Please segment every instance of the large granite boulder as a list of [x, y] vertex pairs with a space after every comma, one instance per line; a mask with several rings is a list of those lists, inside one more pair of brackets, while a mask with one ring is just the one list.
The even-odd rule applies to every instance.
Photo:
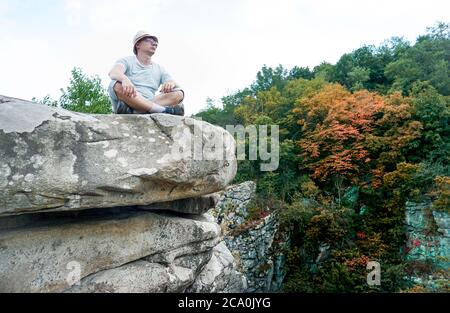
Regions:
[[235, 146], [234, 138], [222, 128], [190, 118], [164, 114], [142, 115], [92, 115], [78, 113], [21, 100], [0, 96], [0, 211], [0, 216], [39, 212], [50, 212], [148, 204], [202, 196], [222, 190], [234, 178], [237, 168], [234, 152]]
[[[203, 268], [210, 261], [213, 249], [220, 243], [220, 228], [210, 217], [202, 215], [180, 217], [171, 213], [161, 214], [141, 211], [131, 208], [93, 210], [77, 213], [53, 213], [39, 218], [35, 215], [27, 215], [26, 221], [22, 218], [20, 224], [2, 222], [0, 234], [0, 292], [40, 292], [87, 291], [110, 292], [132, 291], [141, 292], [181, 292], [192, 284]], [[79, 284], [74, 285], [74, 275], [78, 275]], [[12, 221], [15, 217], [4, 218]]]
[[148, 115], [92, 115], [76, 113], [29, 102], [0, 96], [0, 238], [0, 292], [96, 292], [107, 293], [130, 292], [241, 292], [245, 286], [243, 275], [236, 271], [237, 265], [231, 253], [224, 244], [220, 228], [212, 216], [204, 213], [217, 204], [220, 192], [233, 179], [237, 168], [234, 154], [235, 142], [231, 135], [223, 129], [194, 119], [162, 114]]

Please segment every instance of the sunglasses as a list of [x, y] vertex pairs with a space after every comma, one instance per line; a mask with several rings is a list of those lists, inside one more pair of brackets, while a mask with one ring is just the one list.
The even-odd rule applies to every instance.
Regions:
[[146, 41], [149, 42], [154, 45], [158, 45], [158, 41], [154, 38], [150, 37], [145, 37], [147, 38], [142, 39], [142, 41]]

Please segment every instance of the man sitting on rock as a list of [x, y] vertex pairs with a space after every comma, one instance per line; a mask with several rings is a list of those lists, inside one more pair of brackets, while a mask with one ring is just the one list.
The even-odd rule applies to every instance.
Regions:
[[[175, 82], [164, 68], [152, 61], [152, 57], [155, 53], [158, 43], [158, 38], [145, 31], [139, 31], [133, 39], [133, 51], [135, 55], [123, 58], [117, 61], [117, 62], [108, 74], [112, 80], [109, 86], [109, 92], [114, 112], [118, 114], [137, 114], [164, 113], [184, 116], [184, 107], [182, 102], [184, 98], [184, 92]], [[160, 94], [155, 96], [155, 94], [161, 85]]]

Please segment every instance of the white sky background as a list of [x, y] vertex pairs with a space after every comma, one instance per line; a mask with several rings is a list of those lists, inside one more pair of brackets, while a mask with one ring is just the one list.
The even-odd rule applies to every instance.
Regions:
[[131, 40], [139, 29], [149, 30], [159, 38], [160, 44], [153, 60], [167, 68], [175, 80], [181, 84], [186, 92], [185, 106], [188, 115], [195, 113], [205, 107], [206, 98], [210, 97], [220, 102], [220, 98], [249, 85], [264, 64], [275, 67], [280, 64], [289, 69], [296, 65], [314, 67], [324, 61], [335, 63], [341, 55], [367, 44], [377, 45], [393, 36], [402, 36], [411, 41], [439, 21], [450, 22], [450, 0], [417, 1], [413, 0], [276, 0], [62, 0], [0, 0], [0, 94], [29, 100], [33, 97], [42, 98], [48, 94], [55, 99], [59, 99], [59, 89], [68, 86], [71, 68], [80, 66], [87, 75], [99, 75], [105, 87], [109, 83], [108, 72], [118, 58], [133, 54]]

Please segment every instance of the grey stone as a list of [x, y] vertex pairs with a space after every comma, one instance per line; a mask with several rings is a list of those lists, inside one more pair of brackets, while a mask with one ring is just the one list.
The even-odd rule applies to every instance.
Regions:
[[448, 271], [450, 268], [450, 238], [448, 234], [450, 233], [450, 214], [443, 212], [434, 210], [431, 201], [427, 201], [419, 203], [410, 202], [406, 202], [405, 217], [405, 221], [407, 228], [407, 235], [408, 239], [407, 244], [408, 251], [407, 258], [410, 260], [432, 260], [435, 265]]
[[195, 253], [200, 253], [210, 251], [221, 241], [219, 237], [212, 238], [214, 239], [196, 242], [192, 242], [191, 244], [179, 247], [168, 251], [164, 251], [163, 253], [159, 253], [146, 257], [145, 259], [150, 262], [154, 262], [158, 263], [169, 264], [173, 263], [175, 260], [181, 256], [187, 255], [191, 255]]
[[[214, 245], [220, 235], [220, 229], [217, 224], [201, 220], [207, 218], [199, 216], [197, 220], [182, 218], [167, 214], [163, 215], [146, 212], [126, 211], [120, 214], [116, 212], [109, 215], [92, 216], [93, 212], [89, 211], [77, 216], [56, 218], [52, 223], [48, 218], [31, 226], [9, 229], [0, 231], [0, 292], [63, 292], [71, 286], [68, 278], [76, 267], [81, 279], [102, 271], [116, 268], [128, 263], [156, 254], [171, 255], [175, 258], [188, 253], [196, 253], [199, 245], [206, 249]], [[125, 268], [125, 272], [139, 272], [143, 267]], [[123, 269], [115, 272], [114, 277], [119, 277], [124, 273]], [[170, 261], [171, 257], [165, 257]]]
[[425, 210], [431, 210], [431, 203], [420, 203], [406, 202], [406, 224], [409, 229], [413, 229], [416, 231], [425, 231], [427, 225], [427, 221], [425, 215]]
[[[144, 115], [93, 115], [77, 113], [17, 99], [0, 96], [0, 161], [0, 216], [40, 212], [50, 212], [149, 204], [202, 196], [224, 189], [236, 174], [237, 166], [234, 154], [235, 144], [234, 138], [224, 129], [192, 118], [162, 114]], [[223, 155], [217, 160], [206, 153], [218, 142], [223, 142]], [[194, 145], [194, 138], [199, 138]]]
[[167, 267], [160, 264], [141, 261], [137, 261], [117, 268], [100, 272], [90, 276], [82, 280], [79, 285], [76, 285], [65, 292], [70, 293], [153, 293], [182, 292], [194, 281], [194, 274], [191, 269], [175, 266]]
[[194, 273], [195, 277], [197, 277], [204, 267], [210, 260], [212, 256], [212, 249], [205, 252], [187, 255], [180, 257], [174, 260], [173, 264], [180, 267], [191, 269]]
[[[277, 212], [273, 212], [260, 220], [254, 221], [252, 226], [244, 232], [236, 233], [233, 230], [246, 221], [248, 214], [247, 205], [255, 195], [256, 187], [255, 182], [246, 182], [241, 184], [228, 187], [221, 197], [216, 207], [210, 211], [210, 212], [221, 226], [226, 244], [237, 261], [239, 270], [244, 274], [247, 279], [247, 287], [246, 292], [276, 292], [280, 290], [283, 280], [286, 275], [284, 267], [286, 258], [283, 256], [289, 245], [289, 232], [283, 233], [279, 230], [279, 221]], [[275, 238], [283, 243], [274, 245]], [[272, 260], [276, 260], [276, 267]]]
[[222, 242], [214, 248], [212, 252], [212, 256], [210, 260], [206, 265], [203, 270], [196, 278], [193, 284], [185, 291], [192, 293], [214, 293], [218, 292], [231, 293], [241, 292], [247, 288], [245, 276], [236, 270], [236, 264], [233, 256], [224, 243]]
[[446, 237], [450, 237], [450, 214], [446, 212], [438, 211], [433, 211], [433, 216], [437, 226], [440, 232]]

